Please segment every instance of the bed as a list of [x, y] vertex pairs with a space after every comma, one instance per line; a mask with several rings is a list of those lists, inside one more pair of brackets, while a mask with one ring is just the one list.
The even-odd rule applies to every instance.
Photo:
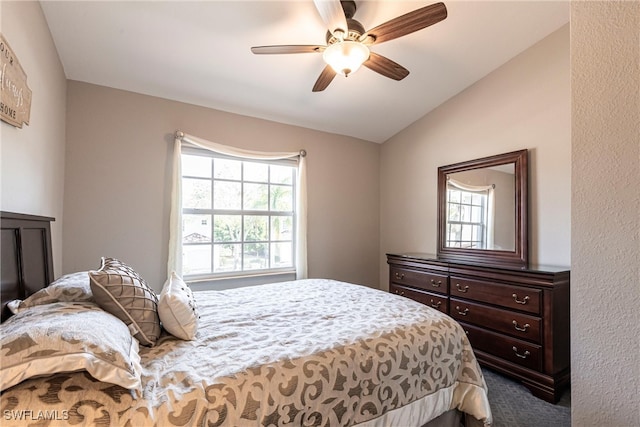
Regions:
[[[99, 304], [98, 273], [114, 275], [107, 267], [121, 261], [107, 259], [97, 271], [73, 273], [52, 281], [49, 218], [2, 213], [2, 305], [7, 318], [2, 325], [2, 381], [6, 383], [0, 396], [3, 425], [68, 425], [141, 426], [145, 425], [206, 426], [430, 426], [491, 425], [491, 414], [484, 378], [462, 328], [448, 316], [405, 298], [363, 286], [326, 279], [310, 279], [219, 291], [191, 292], [177, 276], [167, 282], [157, 302], [160, 312], [168, 291], [186, 289], [191, 299], [186, 307], [190, 321], [179, 331], [167, 317], [162, 317], [162, 327], [126, 324]], [[94, 354], [89, 362], [84, 357], [81, 369], [67, 366], [40, 339], [79, 345]], [[29, 240], [23, 237], [24, 230], [35, 230]], [[40, 272], [26, 273], [28, 265]], [[44, 367], [52, 372], [37, 374]], [[102, 348], [113, 341], [110, 351]]]

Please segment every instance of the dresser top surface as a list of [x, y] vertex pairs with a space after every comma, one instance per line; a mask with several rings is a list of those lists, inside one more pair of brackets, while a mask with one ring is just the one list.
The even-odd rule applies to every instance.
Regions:
[[568, 272], [571, 267], [563, 266], [557, 266], [538, 264], [529, 264], [526, 266], [522, 266], [494, 264], [478, 261], [479, 262], [469, 261], [458, 261], [450, 259], [444, 259], [439, 257], [435, 254], [415, 252], [409, 252], [405, 253], [388, 253], [387, 256], [392, 256], [410, 259], [443, 263], [449, 264], [451, 266], [456, 266], [473, 265], [481, 267], [487, 267], [509, 271], [525, 271], [547, 273], [555, 273]]

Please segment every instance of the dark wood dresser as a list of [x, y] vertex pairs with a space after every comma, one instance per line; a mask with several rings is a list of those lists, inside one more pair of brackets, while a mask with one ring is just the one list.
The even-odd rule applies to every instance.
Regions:
[[478, 360], [481, 364], [519, 380], [536, 396], [555, 404], [570, 381], [569, 286], [571, 273], [568, 268], [548, 267], [530, 265], [526, 268], [513, 266], [492, 265], [439, 259], [436, 255], [424, 254], [387, 254], [387, 261], [390, 267], [389, 291], [410, 298], [448, 314], [459, 322], [464, 328]]

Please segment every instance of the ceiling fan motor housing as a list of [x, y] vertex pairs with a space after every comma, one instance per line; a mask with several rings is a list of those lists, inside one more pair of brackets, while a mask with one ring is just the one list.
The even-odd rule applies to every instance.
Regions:
[[357, 9], [355, 1], [351, 0], [342, 0], [340, 1], [347, 23], [348, 33], [341, 38], [334, 36], [330, 31], [327, 31], [326, 38], [327, 45], [329, 45], [343, 40], [354, 41], [361, 41], [360, 38], [365, 32], [364, 26], [358, 21], [353, 18]]
[[[348, 33], [343, 37], [343, 40], [358, 41], [365, 32], [363, 25], [358, 21], [349, 17], [347, 20], [348, 29]], [[330, 31], [327, 31], [326, 37], [327, 45], [342, 41], [331, 33]]]

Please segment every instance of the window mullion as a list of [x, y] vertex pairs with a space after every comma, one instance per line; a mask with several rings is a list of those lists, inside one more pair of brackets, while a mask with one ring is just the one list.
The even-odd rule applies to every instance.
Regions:
[[210, 259], [210, 272], [213, 272], [215, 269], [215, 231], [215, 193], [214, 187], [215, 169], [215, 163], [213, 158], [210, 159], [211, 171], [211, 228]]
[[268, 253], [267, 260], [267, 264], [268, 268], [272, 268], [271, 261], [271, 255], [272, 257], [271, 248], [271, 214], [271, 195], [272, 197], [271, 190], [271, 176], [272, 168], [270, 164], [267, 169], [267, 209], [266, 211], [268, 224], [267, 225], [267, 230], [268, 232], [267, 237], [268, 241], [266, 242], [267, 252]]
[[240, 175], [241, 195], [241, 230], [240, 239], [241, 243], [240, 247], [241, 253], [240, 252], [241, 270], [244, 271], [245, 269], [245, 228], [244, 193], [244, 178], [245, 162], [241, 162], [241, 177]]
[[[254, 179], [249, 174], [254, 170], [253, 161], [246, 161], [204, 152], [201, 157], [209, 158], [211, 162], [203, 169], [204, 163], [190, 160], [189, 167], [183, 167], [183, 180], [192, 179], [202, 180], [210, 186], [207, 193], [197, 193], [204, 185], [194, 186], [193, 191], [185, 193], [185, 200], [196, 200], [193, 206], [201, 205], [205, 195], [211, 199], [210, 205], [206, 209], [191, 207], [182, 209], [183, 215], [205, 215], [210, 220], [210, 224], [201, 224], [197, 216], [184, 221], [185, 234], [194, 232], [198, 228], [211, 236], [208, 242], [184, 243], [185, 248], [198, 246], [210, 252], [209, 257], [200, 250], [189, 250], [185, 252], [188, 257], [182, 265], [189, 266], [185, 275], [193, 277], [233, 275], [244, 273], [293, 269], [295, 264], [296, 209], [297, 195], [295, 191], [296, 168], [292, 165], [288, 165], [292, 182], [287, 184], [288, 179], [280, 179], [280, 167], [285, 166], [283, 162], [262, 161], [257, 163], [268, 163], [266, 178], [256, 174]], [[254, 197], [244, 192], [252, 190], [254, 184], [263, 185], [267, 189], [265, 210], [248, 209], [246, 197]], [[287, 204], [293, 203], [293, 207], [287, 211], [273, 211], [274, 191], [287, 191]], [[238, 184], [233, 193], [229, 193], [230, 197], [240, 197], [239, 205], [241, 209], [228, 209], [223, 206], [231, 206], [225, 198], [232, 181]], [[287, 226], [280, 231], [287, 233], [276, 238], [272, 222], [277, 218], [283, 218], [280, 223], [286, 222]], [[246, 223], [249, 216], [255, 216], [257, 221], [255, 233], [251, 232]], [[250, 251], [245, 236], [248, 231], [255, 240], [250, 242]], [[197, 155], [194, 151], [182, 154], [193, 158]], [[285, 252], [275, 251], [276, 247], [281, 250], [284, 244]], [[208, 257], [209, 268], [205, 263]], [[220, 158], [234, 161], [219, 160]], [[239, 255], [235, 250], [240, 249]], [[240, 194], [234, 192], [239, 190]]]

